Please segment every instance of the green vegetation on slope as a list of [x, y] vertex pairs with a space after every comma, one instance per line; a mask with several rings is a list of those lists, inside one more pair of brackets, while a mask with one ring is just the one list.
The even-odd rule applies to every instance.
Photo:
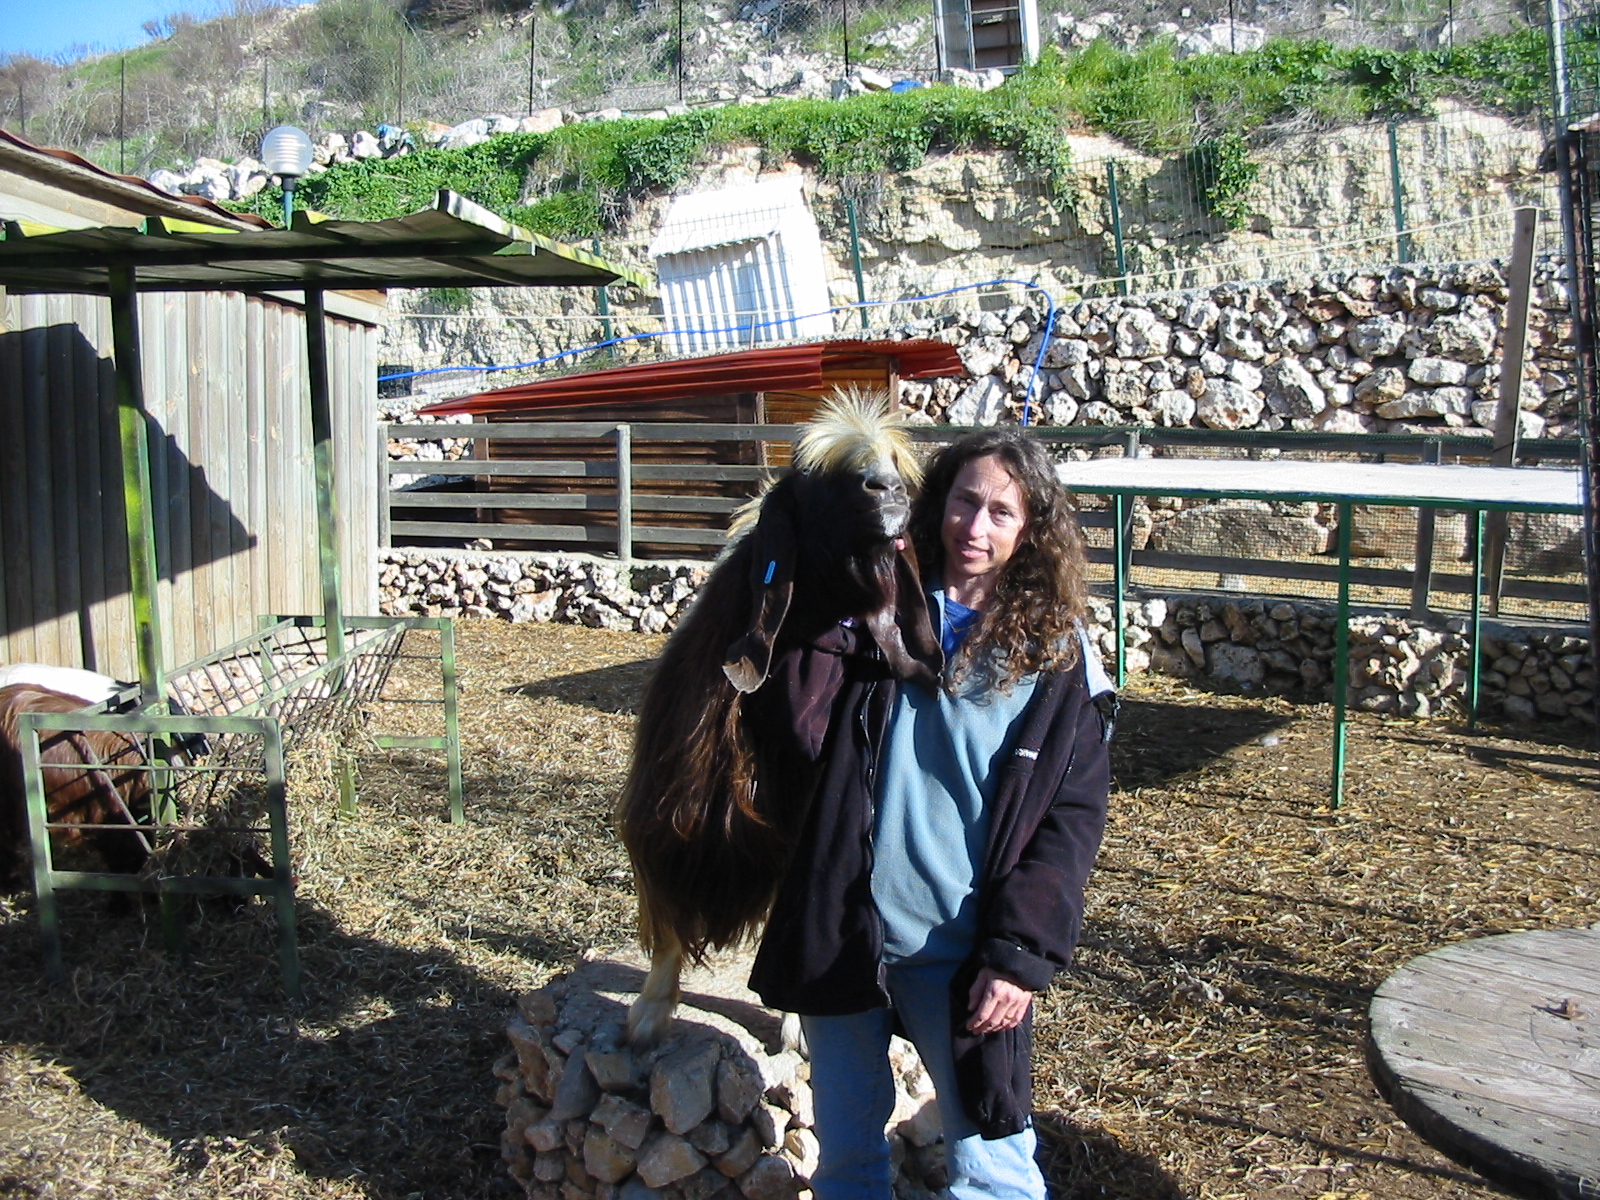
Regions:
[[[1100, 42], [1065, 57], [1052, 52], [990, 93], [939, 86], [832, 101], [794, 100], [702, 110], [671, 118], [579, 123], [542, 135], [501, 135], [477, 146], [335, 167], [301, 185], [305, 205], [348, 219], [379, 219], [425, 207], [439, 187], [448, 187], [541, 233], [566, 238], [597, 236], [613, 224], [631, 199], [678, 186], [715, 147], [755, 144], [768, 162], [796, 161], [834, 179], [915, 168], [930, 152], [982, 149], [1013, 150], [1042, 175], [1060, 178], [1071, 162], [1063, 132], [1088, 127], [1123, 139], [1152, 154], [1186, 157], [1209, 209], [1232, 224], [1240, 213], [1239, 199], [1254, 177], [1244, 136], [1272, 122], [1307, 116], [1329, 125], [1370, 118], [1426, 114], [1434, 101], [1447, 95], [1518, 114], [1532, 110], [1544, 97], [1545, 38], [1540, 31], [1525, 30], [1450, 49], [1402, 52], [1359, 47], [1341, 50], [1323, 42], [1273, 41], [1254, 53], [1178, 58], [1167, 41], [1125, 52]], [[271, 217], [280, 210], [276, 191], [259, 195], [253, 209]]]

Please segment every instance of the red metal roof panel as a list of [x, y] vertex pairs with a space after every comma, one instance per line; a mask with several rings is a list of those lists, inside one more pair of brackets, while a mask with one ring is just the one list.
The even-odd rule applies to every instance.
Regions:
[[761, 347], [719, 355], [627, 365], [560, 377], [449, 400], [425, 407], [423, 413], [481, 415], [531, 412], [554, 407], [612, 404], [648, 399], [667, 400], [731, 393], [816, 390], [824, 386], [824, 367], [864, 356], [886, 356], [894, 358], [897, 372], [903, 379], [959, 374], [963, 365], [953, 346], [933, 339], [902, 340], [842, 340], [786, 346]]

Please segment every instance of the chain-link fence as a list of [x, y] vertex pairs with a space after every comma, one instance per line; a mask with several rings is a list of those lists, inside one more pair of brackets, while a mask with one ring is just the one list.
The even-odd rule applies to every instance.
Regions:
[[[625, 5], [589, 0], [509, 7], [478, 0], [334, 0], [297, 8], [267, 0], [236, 0], [207, 21], [180, 14], [147, 25], [152, 41], [125, 52], [61, 63], [14, 55], [0, 60], [0, 123], [37, 143], [78, 150], [105, 166], [143, 173], [202, 155], [231, 160], [255, 151], [264, 130], [287, 120], [317, 132], [429, 121], [449, 125], [487, 114], [526, 115], [553, 105], [578, 110], [646, 111], [776, 93], [823, 95], [860, 68], [875, 68], [902, 80], [927, 81], [936, 76], [941, 49], [931, 0], [741, 0], [726, 6], [661, 0]], [[1155, 32], [1190, 52], [1250, 50], [1266, 37], [1317, 38], [1348, 45], [1433, 48], [1543, 22], [1542, 9], [1500, 0], [1359, 0], [1324, 11], [1260, 0], [1206, 0], [1085, 14], [1093, 6], [1046, 0], [1040, 6], [1041, 40], [1070, 50], [1099, 38], [1130, 47]]]

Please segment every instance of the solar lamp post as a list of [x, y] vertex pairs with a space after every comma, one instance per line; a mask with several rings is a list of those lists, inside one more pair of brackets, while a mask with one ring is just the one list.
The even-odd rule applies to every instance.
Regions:
[[297, 126], [281, 125], [268, 132], [262, 140], [262, 160], [268, 172], [281, 177], [283, 193], [283, 223], [286, 230], [292, 226], [293, 194], [298, 179], [307, 174], [313, 160], [313, 144], [308, 134]]

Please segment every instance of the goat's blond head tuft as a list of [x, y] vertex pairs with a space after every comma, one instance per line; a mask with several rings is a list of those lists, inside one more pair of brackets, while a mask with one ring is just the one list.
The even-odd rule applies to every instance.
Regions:
[[921, 472], [902, 418], [895, 412], [887, 391], [860, 389], [855, 386], [837, 389], [823, 404], [799, 437], [793, 461], [800, 471], [825, 473], [842, 470], [865, 471], [881, 465], [891, 466], [911, 489], [920, 482]]
[[[893, 410], [886, 390], [864, 390], [853, 385], [838, 389], [825, 400], [803, 430], [794, 450], [794, 465], [803, 472], [865, 471], [881, 465], [891, 466], [912, 490], [921, 482], [921, 466], [914, 455], [903, 419]], [[736, 510], [730, 522], [730, 545], [756, 525], [765, 499], [776, 480], [771, 476], [763, 481], [757, 495]]]

